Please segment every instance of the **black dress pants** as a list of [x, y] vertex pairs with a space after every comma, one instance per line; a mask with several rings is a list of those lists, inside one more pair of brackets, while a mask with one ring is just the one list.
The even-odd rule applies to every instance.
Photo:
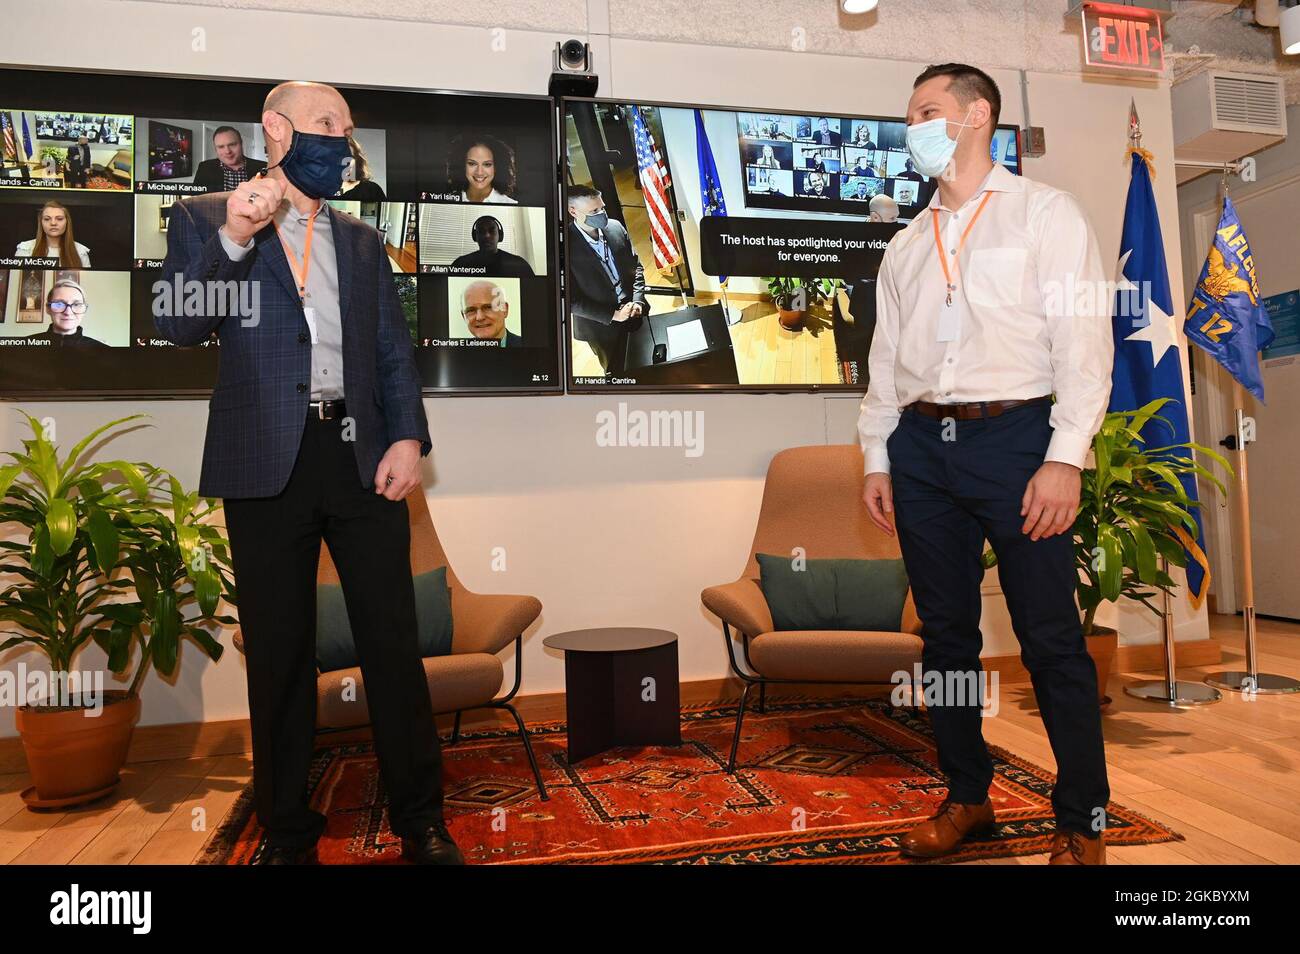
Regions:
[[[1021, 505], [1027, 483], [1042, 463], [1052, 434], [1049, 403], [1018, 407], [993, 418], [946, 423], [906, 409], [888, 442], [896, 526], [922, 629], [924, 675], [943, 674], [945, 687], [959, 687], [982, 678], [980, 621], [983, 543], [987, 539], [998, 557], [999, 580], [1059, 770], [1052, 801], [1058, 828], [1095, 837], [1103, 825], [1109, 796], [1094, 663], [1087, 651], [1075, 594], [1078, 580], [1071, 532], [1034, 541], [1022, 531]], [[959, 803], [982, 803], [993, 779], [993, 764], [983, 740], [979, 698], [948, 690], [936, 704], [927, 704], [942, 770], [949, 779], [949, 796]]]
[[308, 774], [314, 746], [317, 688], [315, 652], [317, 567], [323, 538], [338, 570], [362, 673], [382, 782], [388, 795], [390, 828], [399, 836], [414, 837], [443, 816], [440, 746], [417, 642], [406, 501], [391, 501], [361, 485], [352, 441], [346, 439], [341, 419], [324, 420], [309, 414], [295, 465], [286, 488], [275, 497], [224, 501], [245, 651], [252, 735], [255, 810], [271, 845], [301, 848], [312, 846], [324, 828], [324, 816], [308, 807]]
[[606, 324], [575, 316], [574, 322], [582, 322], [583, 338], [591, 348], [607, 376], [623, 376], [626, 369], [626, 356], [629, 334], [638, 327], [642, 318], [638, 317], [622, 322], [613, 322]]

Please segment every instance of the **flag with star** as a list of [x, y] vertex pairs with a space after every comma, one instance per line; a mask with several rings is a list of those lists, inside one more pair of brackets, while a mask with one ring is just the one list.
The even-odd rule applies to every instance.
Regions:
[[[1140, 434], [1147, 447], [1163, 447], [1190, 441], [1186, 394], [1161, 229], [1146, 156], [1134, 149], [1121, 241], [1115, 304], [1112, 316], [1115, 349], [1112, 387], [1109, 410], [1133, 411], [1159, 398], [1170, 399], [1158, 413], [1163, 420], [1150, 420]], [[1189, 507], [1198, 527], [1195, 541], [1186, 534], [1188, 595], [1194, 607], [1199, 607], [1209, 587], [1209, 564], [1204, 552], [1204, 536], [1199, 507]], [[1198, 500], [1195, 476], [1182, 474], [1181, 481], [1191, 501]]]
[[[727, 210], [719, 174], [700, 110], [694, 109], [697, 144], [697, 155], [702, 211], [702, 216], [727, 216]], [[727, 276], [719, 275], [719, 284], [725, 285], [728, 280]]]

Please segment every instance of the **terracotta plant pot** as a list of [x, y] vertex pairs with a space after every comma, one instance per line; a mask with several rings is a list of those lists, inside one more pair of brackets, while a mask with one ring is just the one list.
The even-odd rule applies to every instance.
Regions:
[[1107, 699], [1105, 690], [1112, 668], [1118, 644], [1118, 632], [1112, 628], [1094, 626], [1092, 633], [1086, 637], [1087, 649], [1095, 664], [1097, 671], [1099, 705], [1105, 703]]
[[68, 807], [84, 803], [107, 794], [116, 784], [127, 754], [134, 726], [140, 717], [141, 701], [121, 689], [104, 692], [103, 707], [98, 716], [87, 716], [85, 708], [50, 708], [23, 706], [16, 710], [16, 726], [19, 731], [34, 789], [30, 796], [25, 791], [24, 799], [29, 806], [41, 808]]
[[806, 311], [792, 310], [778, 307], [779, 320], [782, 326], [788, 330], [794, 331], [799, 329], [805, 320]]

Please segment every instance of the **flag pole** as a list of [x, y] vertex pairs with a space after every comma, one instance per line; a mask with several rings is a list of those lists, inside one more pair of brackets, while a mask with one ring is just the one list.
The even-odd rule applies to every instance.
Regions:
[[1234, 378], [1233, 389], [1235, 409], [1239, 515], [1241, 525], [1242, 559], [1242, 608], [1244, 627], [1245, 670], [1228, 670], [1212, 674], [1204, 680], [1208, 685], [1243, 693], [1243, 695], [1292, 693], [1300, 691], [1300, 681], [1288, 676], [1258, 671], [1257, 636], [1253, 580], [1252, 535], [1250, 516], [1247, 445], [1253, 438], [1248, 434], [1245, 389]]
[[[1185, 708], [1213, 704], [1221, 701], [1222, 695], [1218, 690], [1202, 682], [1177, 681], [1176, 673], [1175, 636], [1172, 601], [1169, 591], [1165, 588], [1162, 592], [1161, 626], [1165, 660], [1165, 674], [1163, 679], [1151, 680], [1128, 684], [1124, 688], [1125, 694], [1152, 702], [1163, 702], [1174, 708]], [[1163, 556], [1160, 561], [1161, 571], [1167, 575], [1169, 568], [1168, 561]]]
[[[1218, 703], [1222, 697], [1219, 691], [1203, 683], [1179, 682], [1176, 677], [1176, 655], [1172, 600], [1168, 589], [1162, 589], [1161, 627], [1164, 650], [1165, 673], [1163, 679], [1142, 681], [1125, 685], [1124, 690], [1127, 695], [1152, 702], [1162, 702], [1173, 708], [1184, 708]], [[1128, 139], [1131, 150], [1145, 156], [1141, 148], [1142, 134], [1135, 101], [1131, 99], [1128, 120]], [[1162, 556], [1160, 562], [1161, 571], [1167, 575], [1169, 567], [1168, 560]]]

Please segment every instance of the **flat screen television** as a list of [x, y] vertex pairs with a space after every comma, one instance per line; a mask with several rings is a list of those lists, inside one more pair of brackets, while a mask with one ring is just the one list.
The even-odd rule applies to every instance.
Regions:
[[[158, 287], [173, 205], [191, 196], [224, 190], [265, 166], [266, 152], [260, 121], [262, 102], [273, 84], [120, 73], [112, 81], [68, 71], [0, 69], [0, 113], [26, 153], [23, 130], [31, 130], [31, 154], [18, 156], [14, 174], [0, 178], [0, 266], [7, 274], [0, 306], [0, 398], [195, 397], [210, 394], [219, 362], [219, 334], [197, 347], [176, 347], [156, 335], [152, 310], [168, 297]], [[380, 231], [406, 315], [425, 394], [562, 393], [556, 205], [554, 107], [548, 97], [341, 87], [354, 118], [353, 159], [342, 191], [329, 201], [337, 211], [355, 216]], [[58, 323], [45, 303], [58, 281], [75, 281], [86, 308], [64, 310]], [[91, 163], [72, 155], [79, 134], [87, 136]]]
[[[903, 119], [573, 98], [563, 101], [567, 372], [570, 390], [584, 392], [627, 390], [863, 391], [867, 385], [867, 358], [874, 326], [874, 282], [887, 240], [929, 203], [935, 184], [910, 168]], [[991, 148], [993, 158], [1019, 174], [1019, 153], [1015, 127], [998, 127]]]

